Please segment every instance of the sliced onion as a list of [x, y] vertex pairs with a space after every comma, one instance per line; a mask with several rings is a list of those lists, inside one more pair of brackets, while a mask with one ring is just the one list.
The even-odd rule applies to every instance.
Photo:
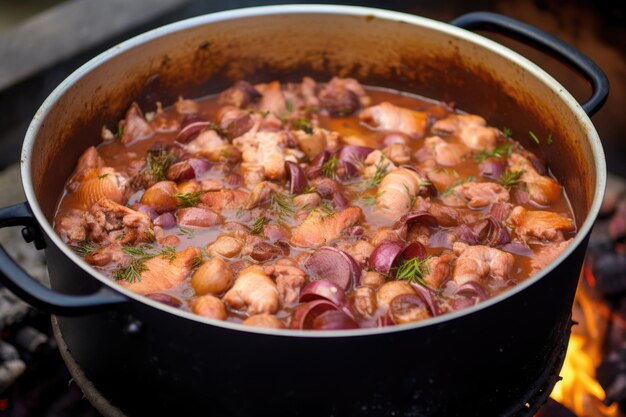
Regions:
[[395, 324], [401, 324], [423, 320], [431, 316], [429, 309], [422, 297], [414, 294], [400, 294], [392, 299], [389, 305], [389, 314]]
[[490, 296], [483, 286], [475, 282], [468, 282], [463, 284], [456, 288], [455, 294], [460, 295], [467, 297], [474, 297], [478, 298], [481, 302], [486, 300], [490, 298]]
[[331, 158], [331, 154], [328, 150], [323, 150], [317, 155], [315, 157], [311, 162], [305, 171], [308, 178], [311, 179], [318, 177], [321, 174], [323, 165]]
[[339, 161], [343, 164], [347, 173], [350, 178], [358, 174], [358, 169], [356, 163], [359, 161], [364, 161], [367, 157], [375, 149], [368, 147], [352, 145], [347, 145], [342, 148], [340, 152], [338, 157]]
[[475, 299], [471, 298], [459, 298], [451, 300], [450, 304], [452, 308], [452, 309], [456, 311], [465, 309], [474, 306], [477, 302]]
[[159, 216], [158, 214], [153, 208], [147, 205], [143, 204], [139, 204], [136, 209], [136, 211], [140, 212], [147, 215], [152, 219], [150, 220], [154, 220]]
[[152, 294], [147, 294], [146, 297], [153, 300], [173, 307], [178, 308], [182, 305], [182, 303], [179, 299], [167, 294], [159, 293], [154, 293]]
[[391, 269], [396, 258], [404, 249], [404, 245], [397, 241], [384, 240], [372, 252], [369, 258], [370, 265], [377, 271], [384, 274], [388, 274]]
[[401, 231], [398, 233], [403, 233], [409, 225], [417, 223], [418, 224], [422, 224], [429, 227], [436, 227], [438, 224], [437, 219], [430, 213], [426, 211], [420, 210], [415, 210], [409, 212], [405, 214], [393, 225], [393, 229]]
[[508, 218], [511, 209], [511, 205], [508, 203], [497, 202], [492, 204], [489, 215], [495, 220], [501, 222]]
[[497, 159], [488, 159], [480, 163], [479, 167], [480, 175], [484, 177], [498, 180], [505, 171], [506, 169], [506, 164], [504, 161]]
[[525, 244], [521, 242], [515, 241], [503, 245], [500, 249], [513, 254], [523, 256], [531, 256], [533, 253], [531, 249]]
[[530, 201], [530, 197], [528, 192], [518, 187], [514, 187], [510, 192], [511, 200], [514, 204], [522, 205], [526, 204]]
[[491, 246], [500, 246], [510, 242], [510, 237], [507, 230], [503, 226], [501, 222], [497, 221], [490, 217], [488, 217], [472, 225], [472, 229], [479, 244]]
[[318, 330], [337, 330], [356, 329], [360, 327], [353, 319], [341, 311], [335, 310], [327, 310], [313, 319], [313, 329]]
[[418, 162], [422, 162], [426, 160], [434, 158], [431, 149], [427, 147], [422, 147], [417, 151], [413, 154], [413, 158]]
[[426, 259], [427, 255], [427, 251], [425, 247], [422, 243], [416, 241], [411, 243], [400, 253], [400, 257], [404, 260], [410, 260], [415, 258], [422, 259], [420, 260]]
[[402, 168], [407, 169], [417, 173], [418, 174], [423, 185], [419, 186], [422, 188], [425, 188], [430, 196], [434, 197], [438, 195], [438, 191], [434, 184], [429, 180], [428, 176], [421, 171], [416, 167], [412, 165], [406, 164], [399, 167]]
[[307, 271], [315, 279], [323, 279], [334, 283], [344, 290], [350, 288], [357, 283], [361, 275], [361, 267], [350, 255], [336, 248], [327, 246], [319, 249], [312, 254], [307, 260], [304, 265]]
[[334, 283], [326, 280], [313, 280], [302, 289], [299, 300], [301, 302], [307, 302], [320, 299], [328, 300], [338, 307], [344, 306], [346, 302], [345, 292], [341, 287]]
[[163, 229], [167, 229], [175, 227], [177, 223], [175, 216], [170, 212], [167, 212], [160, 215], [154, 219], [154, 225], [162, 227]]
[[287, 179], [290, 184], [290, 194], [297, 194], [301, 193], [308, 184], [308, 181], [304, 172], [300, 166], [296, 163], [291, 161], [285, 161], [285, 170], [287, 174]]
[[315, 300], [298, 306], [294, 309], [290, 326], [291, 329], [313, 329], [313, 322], [316, 317], [327, 311], [338, 309], [334, 304], [326, 300]]
[[441, 310], [440, 310], [438, 302], [436, 300], [432, 290], [422, 285], [418, 284], [412, 284], [412, 287], [428, 306], [432, 315], [437, 316], [441, 314]]
[[205, 120], [196, 117], [192, 117], [184, 121], [181, 126], [182, 127], [175, 140], [181, 143], [187, 143], [196, 138], [199, 134], [202, 131], [210, 125], [212, 124]]
[[539, 175], [540, 175], [544, 176], [548, 174], [548, 171], [545, 163], [535, 155], [531, 153], [527, 154], [529, 155], [526, 155], [527, 158]]
[[343, 210], [350, 205], [348, 200], [341, 191], [342, 189], [341, 185], [337, 181], [327, 178], [317, 179], [314, 184], [319, 195], [323, 198], [332, 198], [333, 202], [335, 206], [338, 210]]
[[187, 160], [190, 166], [192, 167], [196, 177], [200, 176], [206, 172], [211, 168], [211, 165], [207, 160], [199, 158], [191, 158]]
[[450, 233], [443, 231], [438, 231], [430, 237], [429, 241], [429, 245], [434, 248], [442, 248], [451, 249], [453, 245], [450, 240]]
[[458, 239], [466, 242], [470, 244], [477, 244], [478, 242], [476, 236], [469, 226], [463, 223], [453, 229], [452, 233], [457, 236]]

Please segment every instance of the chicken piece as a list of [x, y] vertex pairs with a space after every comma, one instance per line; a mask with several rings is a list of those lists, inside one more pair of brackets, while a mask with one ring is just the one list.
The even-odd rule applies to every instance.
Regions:
[[240, 253], [243, 247], [244, 243], [240, 238], [226, 235], [220, 235], [215, 241], [207, 246], [207, 253], [210, 255], [218, 255], [222, 256], [226, 258], [230, 258], [234, 257]]
[[339, 238], [344, 230], [358, 223], [362, 217], [362, 212], [360, 208], [356, 207], [351, 207], [327, 217], [316, 211], [310, 213], [303, 222], [293, 232], [290, 242], [292, 246], [310, 248], [324, 246]]
[[508, 159], [508, 163], [511, 171], [523, 171], [519, 181], [524, 183], [529, 194], [530, 200], [535, 203], [544, 206], [548, 206], [558, 200], [561, 195], [561, 187], [556, 180], [550, 177], [541, 175], [537, 172], [533, 165], [529, 160], [518, 153], [513, 152]]
[[265, 266], [264, 271], [275, 279], [282, 305], [287, 306], [297, 303], [300, 295], [300, 291], [306, 280], [306, 275], [297, 265], [292, 259], [283, 259], [278, 261], [275, 265]]
[[324, 150], [327, 150], [333, 152], [337, 150], [340, 136], [338, 132], [332, 131], [317, 127], [313, 127], [312, 132], [308, 133], [303, 130], [295, 130], [291, 132], [293, 136], [296, 140], [300, 149], [312, 160], [317, 155]]
[[345, 240], [337, 243], [336, 247], [341, 250], [349, 254], [355, 260], [360, 264], [363, 265], [366, 263], [374, 249], [373, 245], [367, 241], [363, 240], [359, 240], [355, 242], [350, 240]]
[[576, 228], [572, 220], [557, 213], [546, 211], [542, 211], [528, 210], [521, 206], [517, 206], [512, 211], [509, 217], [510, 222], [515, 226], [514, 231], [519, 238], [524, 241], [534, 238], [544, 241], [555, 241], [559, 242], [564, 240], [563, 232], [572, 231]]
[[385, 277], [382, 275], [374, 271], [367, 271], [363, 276], [361, 280], [361, 284], [365, 286], [369, 287], [375, 290], [377, 289], [385, 283]]
[[76, 188], [71, 198], [77, 203], [76, 208], [83, 210], [88, 210], [98, 201], [103, 198], [109, 199], [117, 203], [124, 203], [126, 199], [126, 193], [128, 186], [128, 181], [111, 167], [91, 168], [83, 175], [82, 179]]
[[384, 284], [378, 289], [376, 294], [377, 302], [378, 306], [383, 308], [384, 310], [388, 309], [391, 302], [396, 296], [404, 294], [416, 294], [415, 290], [405, 281], [398, 280], [394, 281], [391, 281]]
[[233, 272], [228, 264], [222, 259], [218, 257], [214, 257], [200, 265], [191, 278], [190, 284], [198, 295], [211, 294], [220, 294], [229, 288], [232, 284], [234, 280]]
[[504, 203], [510, 201], [510, 196], [508, 191], [504, 187], [497, 183], [489, 182], [466, 182], [451, 189], [452, 193], [440, 198], [446, 205], [454, 207], [468, 207], [474, 209], [479, 209], [495, 203]]
[[450, 274], [454, 257], [450, 252], [444, 252], [440, 255], [429, 258], [427, 273], [424, 277], [424, 281], [427, 283], [429, 287], [436, 289], [440, 288], [442, 284], [446, 281]]
[[461, 224], [473, 224], [481, 219], [481, 213], [478, 211], [461, 207], [457, 208], [447, 206], [431, 200], [427, 198], [418, 197], [414, 205], [413, 209], [427, 211], [435, 217], [439, 225], [443, 227], [452, 227]]
[[177, 113], [181, 115], [196, 115], [199, 111], [199, 105], [193, 100], [180, 98], [174, 103], [174, 107]]
[[254, 265], [241, 271], [238, 276], [232, 288], [224, 295], [223, 300], [228, 306], [234, 309], [240, 310], [245, 308], [248, 314], [272, 313], [276, 312], [279, 308], [280, 303], [278, 290], [276, 284], [263, 271], [261, 267]]
[[388, 172], [397, 168], [395, 164], [389, 159], [379, 150], [371, 151], [364, 161], [364, 168], [362, 174], [364, 178], [368, 179], [373, 177], [376, 175], [383, 175]]
[[382, 150], [383, 154], [396, 165], [401, 165], [409, 163], [411, 156], [411, 149], [405, 144], [396, 143], [390, 145], [386, 147]]
[[187, 208], [183, 208], [176, 210], [175, 214], [178, 224], [182, 226], [207, 227], [215, 226], [222, 223], [223, 221], [222, 217], [211, 209], [204, 207], [189, 207]]
[[319, 106], [319, 100], [316, 95], [316, 88], [317, 86], [315, 80], [310, 77], [303, 77], [302, 81], [300, 85], [300, 96], [302, 97], [304, 105], [311, 107], [315, 107]]
[[268, 328], [281, 329], [285, 327], [284, 325], [275, 315], [271, 314], [263, 313], [265, 314], [259, 314], [248, 317], [247, 319], [243, 321], [244, 325], [253, 327]]
[[223, 301], [212, 295], [208, 294], [196, 298], [191, 301], [190, 305], [192, 312], [198, 315], [212, 319], [223, 320], [227, 319], [227, 313]]
[[224, 91], [219, 95], [218, 101], [220, 105], [231, 105], [240, 108], [244, 108], [253, 102], [257, 101], [262, 95], [251, 84], [246, 81], [238, 81], [235, 85]]
[[491, 247], [479, 245], [470, 246], [462, 242], [455, 242], [453, 246], [454, 255], [458, 256], [453, 273], [453, 279], [459, 285], [472, 281], [477, 282], [481, 282], [487, 275], [499, 280], [504, 280], [511, 275], [514, 259], [512, 254]]
[[154, 240], [153, 224], [149, 216], [145, 214], [131, 209], [108, 199], [104, 198], [92, 206], [89, 212], [85, 213], [83, 220], [86, 232], [86, 240], [92, 241], [96, 243], [111, 242], [116, 241], [123, 245], [134, 245], [144, 242], [150, 242]]
[[406, 168], [397, 168], [388, 173], [382, 180], [378, 189], [376, 203], [384, 216], [390, 219], [397, 219], [407, 212], [411, 210], [413, 201], [420, 191], [423, 184], [423, 180], [417, 172]]
[[228, 140], [221, 138], [219, 134], [214, 130], [204, 130], [193, 140], [182, 146], [188, 153], [201, 156], [213, 162], [218, 162], [228, 160], [234, 161], [239, 159], [239, 152]]
[[355, 289], [351, 295], [352, 304], [353, 308], [358, 315], [365, 318], [369, 318], [373, 316], [377, 309], [377, 302], [376, 293], [375, 289], [371, 288], [367, 286], [363, 286]]
[[226, 132], [226, 136], [231, 140], [243, 135], [255, 126], [255, 120], [249, 112], [232, 106], [225, 106], [218, 111], [217, 118], [220, 123], [220, 127]]
[[423, 136], [428, 126], [428, 114], [393, 105], [388, 102], [383, 102], [379, 104], [365, 109], [359, 114], [359, 119], [368, 125], [380, 130], [401, 132], [413, 138], [419, 138]]
[[143, 140], [153, 136], [154, 132], [149, 123], [144, 119], [143, 114], [137, 103], [133, 102], [126, 114], [126, 118], [123, 122], [123, 133], [120, 141], [127, 146], [132, 144], [137, 141]]
[[543, 245], [533, 245], [533, 253], [530, 257], [531, 274], [534, 274], [545, 268], [546, 266], [552, 262], [570, 245], [574, 238], [570, 238], [570, 239], [556, 243], [551, 243]]
[[189, 247], [177, 253], [173, 260], [167, 257], [157, 256], [146, 261], [145, 264], [145, 270], [141, 272], [140, 279], [131, 282], [124, 280], [119, 280], [118, 283], [122, 286], [142, 295], [160, 292], [174, 288], [183, 282], [191, 271], [196, 259], [201, 256], [200, 249], [193, 247]]
[[301, 194], [294, 197], [293, 200], [294, 206], [300, 209], [309, 210], [313, 209], [321, 204], [322, 198], [316, 193], [307, 193], [305, 194]]
[[72, 192], [75, 191], [78, 186], [83, 179], [91, 170], [103, 167], [105, 163], [94, 146], [92, 146], [86, 149], [78, 160], [77, 165], [67, 185], [68, 190]]
[[433, 125], [432, 130], [443, 132], [450, 134], [454, 134], [459, 137], [466, 146], [473, 150], [486, 150], [491, 151], [495, 148], [498, 134], [496, 128], [488, 127], [486, 121], [482, 117], [474, 115], [463, 115], [457, 114], [451, 115], [444, 119], [438, 121]]
[[282, 131], [277, 132], [261, 131], [256, 131], [252, 129], [244, 135], [232, 141], [235, 146], [242, 154], [242, 162], [262, 168], [266, 178], [275, 179], [282, 179], [285, 174], [284, 161], [285, 163], [285, 151], [287, 144], [287, 139], [286, 132]]
[[85, 256], [85, 261], [91, 265], [103, 267], [111, 263], [119, 264], [124, 262], [128, 255], [123, 252], [122, 247], [118, 242], [113, 242], [112, 244], [102, 247], [97, 250], [96, 251]]
[[250, 163], [243, 162], [241, 165], [241, 170], [243, 178], [245, 185], [249, 188], [253, 187], [265, 179], [265, 171], [263, 166], [260, 166], [255, 163]]
[[281, 84], [277, 80], [266, 84], [260, 84], [255, 86], [256, 90], [262, 95], [257, 109], [261, 112], [268, 112], [276, 116], [282, 116], [286, 111], [286, 100], [281, 89]]
[[378, 229], [378, 230], [370, 240], [371, 244], [376, 247], [377, 246], [384, 241], [390, 241], [401, 242], [404, 240], [398, 233], [398, 231], [386, 227], [382, 227]]
[[320, 91], [318, 97], [320, 106], [326, 110], [332, 116], [336, 116], [343, 117], [351, 114], [363, 105], [367, 105], [370, 101], [364, 89], [357, 80], [350, 78], [345, 78], [333, 77]]
[[234, 210], [238, 209], [244, 205], [250, 196], [245, 191], [229, 189], [223, 189], [225, 190], [214, 191], [210, 191], [202, 194], [200, 198], [203, 205], [216, 212], [221, 212], [224, 210]]
[[58, 213], [55, 219], [54, 229], [60, 236], [64, 242], [72, 244], [82, 242], [86, 240], [86, 233], [85, 226], [83, 219], [85, 212], [81, 210], [73, 209], [65, 210]]
[[424, 146], [425, 147], [431, 150], [432, 156], [435, 159], [436, 163], [442, 166], [454, 166], [460, 163], [465, 152], [461, 145], [449, 143], [440, 137], [438, 136], [431, 136], [425, 139]]
[[176, 132], [180, 130], [181, 125], [179, 121], [175, 118], [170, 117], [163, 111], [161, 102], [156, 102], [157, 108], [155, 115], [150, 119], [146, 117], [150, 121], [150, 125], [155, 132], [159, 133]]
[[272, 193], [277, 193], [281, 191], [280, 187], [277, 184], [265, 181], [263, 181], [254, 186], [247, 200], [244, 204], [244, 209], [251, 209], [258, 206], [263, 204], [269, 201]]

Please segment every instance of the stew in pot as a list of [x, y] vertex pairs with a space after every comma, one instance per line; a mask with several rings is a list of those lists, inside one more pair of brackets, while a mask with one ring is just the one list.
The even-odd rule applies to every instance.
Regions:
[[[326, 330], [383, 326], [413, 322], [474, 305], [520, 283], [553, 261], [571, 241], [577, 228], [565, 192], [542, 161], [511, 138], [509, 129], [492, 127], [480, 116], [463, 113], [446, 104], [401, 92], [363, 86], [355, 79], [335, 77], [323, 85], [306, 76], [300, 84], [273, 82], [255, 85], [241, 81], [218, 95], [197, 100], [179, 99], [172, 107], [145, 113], [134, 102], [115, 131], [102, 128], [102, 145], [86, 149], [69, 179], [55, 218], [55, 231], [95, 268], [128, 289], [158, 301], [206, 317], [263, 327]], [[539, 138], [530, 131], [532, 138], [548, 146], [553, 137]]]

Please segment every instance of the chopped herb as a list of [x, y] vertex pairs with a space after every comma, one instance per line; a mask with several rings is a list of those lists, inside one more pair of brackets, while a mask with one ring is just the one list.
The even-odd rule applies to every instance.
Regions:
[[156, 238], [155, 232], [153, 228], [150, 228], [146, 230], [145, 235], [148, 241], [153, 242], [157, 239]]
[[419, 283], [427, 287], [427, 284], [423, 277], [430, 272], [428, 260], [431, 258], [429, 256], [425, 259], [414, 258], [402, 262], [398, 267], [395, 274], [396, 279], [400, 280], [404, 280], [411, 284]]
[[293, 104], [291, 100], [290, 99], [286, 99], [285, 103], [286, 111], [290, 113], [293, 111]]
[[259, 112], [262, 117], [265, 118], [270, 114], [270, 111], [268, 110], [264, 111]]
[[552, 144], [553, 142], [553, 137], [552, 133], [550, 133], [547, 138], [547, 142], [548, 144]]
[[189, 239], [193, 237], [194, 233], [195, 232], [191, 229], [183, 227], [179, 227], [179, 235], [183, 235], [181, 234], [187, 235], [187, 236]]
[[511, 129], [507, 127], [503, 127], [503, 134], [507, 137], [512, 137], [512, 133]]
[[336, 169], [338, 164], [338, 160], [336, 156], [334, 154], [329, 160], [322, 165], [322, 172], [323, 176], [330, 178], [335, 178], [336, 174]]
[[454, 188], [460, 185], [468, 182], [472, 182], [475, 180], [474, 177], [470, 176], [471, 177], [464, 178], [460, 178], [455, 181], [448, 187], [442, 192], [441, 196], [447, 196], [453, 193], [454, 192]]
[[424, 180], [420, 181], [419, 185], [422, 187], [427, 187], [432, 185], [432, 182], [427, 180]]
[[512, 152], [512, 147], [510, 144], [506, 144], [497, 147], [492, 151], [483, 150], [474, 154], [473, 159], [477, 162], [481, 162], [487, 159], [492, 158], [496, 158], [500, 159], [506, 156], [510, 156]]
[[274, 192], [271, 196], [270, 201], [270, 207], [277, 215], [280, 222], [284, 222], [285, 217], [292, 217], [295, 211], [292, 199], [287, 195], [283, 193], [278, 193]]
[[502, 186], [508, 190], [519, 183], [524, 171], [521, 170], [519, 171], [506, 170], [500, 177], [499, 181]]
[[538, 144], [540, 144], [540, 140], [539, 139], [535, 133], [531, 131], [529, 131], [529, 134], [534, 141]]
[[75, 246], [72, 246], [72, 249], [80, 255], [84, 257], [85, 257], [93, 253], [94, 253], [100, 249], [100, 245], [90, 241], [84, 241], [79, 243]]
[[137, 246], [126, 246], [122, 247], [123, 253], [130, 256], [138, 258], [148, 258], [156, 256], [151, 252], [151, 245], [143, 243]]
[[244, 206], [240, 206], [237, 210], [235, 214], [237, 218], [241, 217], [241, 216], [245, 210]]
[[306, 113], [311, 114], [315, 114], [319, 113], [319, 109], [313, 106], [302, 106], [300, 110]]
[[313, 132], [313, 128], [310, 120], [304, 117], [300, 117], [292, 122], [292, 128], [296, 130], [301, 130], [308, 134], [312, 134]]
[[160, 254], [161, 258], [165, 259], [169, 259], [170, 264], [171, 263], [175, 260], [177, 253], [176, 249], [172, 246], [163, 246], [165, 247], [161, 248]]
[[261, 216], [256, 219], [251, 226], [250, 234], [259, 235], [263, 231], [263, 227], [271, 221], [267, 218], [263, 216]]
[[167, 171], [174, 161], [176, 157], [174, 153], [163, 150], [159, 150], [155, 151], [149, 151], [146, 160], [147, 161], [146, 166], [142, 169], [142, 174], [155, 182], [166, 180]]
[[366, 188], [372, 188], [376, 187], [380, 184], [387, 173], [387, 165], [382, 163], [386, 162], [385, 161], [385, 157], [381, 154], [379, 161], [376, 165], [376, 169], [372, 177], [367, 180], [366, 184]]
[[192, 192], [183, 194], [179, 193], [175, 194], [175, 197], [182, 201], [177, 205], [180, 207], [194, 207], [198, 205], [201, 201], [201, 197], [204, 193], [202, 190], [197, 192]]
[[121, 231], [123, 232], [119, 234], [116, 238], [116, 240], [124, 240], [124, 239], [126, 236], [126, 231]]
[[341, 117], [345, 117], [348, 116], [354, 112], [354, 108], [350, 106], [345, 106], [337, 108], [336, 112], [337, 116]]
[[360, 197], [358, 200], [362, 206], [373, 206], [376, 202], [376, 200], [385, 192], [383, 191], [371, 196], [365, 197]]
[[276, 116], [282, 121], [280, 122], [286, 122], [290, 117], [293, 110], [293, 104], [291, 100], [287, 99], [285, 102], [285, 111], [281, 114]]
[[202, 254], [200, 254], [191, 259], [190, 265], [191, 269], [195, 269], [199, 267], [203, 262], [203, 258]]
[[117, 137], [120, 138], [123, 136], [124, 128], [122, 123], [120, 123], [119, 125], [118, 123]]
[[98, 179], [102, 179], [106, 178], [109, 174], [107, 173], [105, 173], [100, 175], [99, 174]]
[[312, 210], [314, 212], [320, 213], [324, 218], [331, 217], [335, 214], [336, 214], [336, 212], [333, 208], [329, 206], [328, 200], [324, 200], [321, 205]]
[[310, 185], [306, 185], [303, 190], [301, 194], [316, 193], [317, 191], [316, 187]]
[[147, 268], [145, 265], [145, 259], [139, 259], [135, 258], [125, 267], [120, 265], [114, 270], [113, 274], [116, 280], [123, 280], [132, 283], [136, 282], [141, 281], [141, 273], [147, 270]]
[[412, 192], [411, 191], [409, 187], [406, 183], [403, 183], [403, 186], [410, 200], [410, 209], [413, 207], [417, 198], [417, 195]]

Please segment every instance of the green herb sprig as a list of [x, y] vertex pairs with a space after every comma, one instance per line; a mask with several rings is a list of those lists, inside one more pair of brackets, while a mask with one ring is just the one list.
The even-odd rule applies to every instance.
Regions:
[[204, 191], [197, 191], [199, 192], [182, 193], [178, 193], [174, 196], [180, 200], [178, 206], [183, 208], [190, 207], [196, 207], [201, 201], [201, 197], [204, 193]]
[[492, 151], [483, 150], [476, 153], [473, 156], [474, 161], [481, 162], [487, 159], [494, 158], [501, 159], [510, 156], [512, 152], [512, 144], [505, 144], [497, 147]]
[[101, 246], [93, 242], [89, 241], [83, 241], [76, 244], [78, 245], [72, 246], [72, 249], [80, 255], [84, 257], [85, 257], [94, 253], [99, 250]]
[[368, 180], [365, 185], [366, 189], [375, 188], [373, 187], [378, 187], [387, 173], [387, 165], [383, 163], [385, 162], [385, 157], [381, 154], [379, 160], [375, 166], [376, 168], [374, 174]]
[[335, 178], [336, 176], [336, 169], [338, 165], [338, 160], [337, 158], [334, 154], [331, 158], [322, 165], [322, 175], [329, 178]]
[[455, 181], [440, 194], [444, 197], [450, 195], [454, 192], [454, 188], [465, 183], [472, 182], [476, 181], [474, 180], [476, 179], [472, 176], [465, 178], [460, 178]]
[[270, 199], [270, 209], [277, 215], [279, 222], [284, 222], [287, 217], [291, 218], [294, 214], [295, 210], [292, 198], [284, 193], [272, 192]]
[[149, 151], [146, 160], [146, 165], [141, 172], [143, 176], [154, 182], [157, 182], [167, 180], [166, 175], [169, 168], [175, 160], [176, 156], [174, 153], [163, 150], [158, 150], [156, 151]]
[[518, 185], [524, 172], [523, 170], [515, 171], [511, 170], [507, 170], [499, 177], [499, 182], [505, 189], [510, 190], [514, 186]]
[[429, 262], [430, 256], [424, 259], [414, 258], [402, 262], [398, 267], [395, 274], [396, 279], [406, 281], [411, 284], [419, 283], [427, 287], [427, 283], [423, 278], [430, 273]]
[[254, 235], [260, 235], [263, 230], [263, 227], [270, 222], [270, 220], [264, 216], [261, 216], [256, 219], [253, 223], [250, 228], [251, 228], [250, 233]]

